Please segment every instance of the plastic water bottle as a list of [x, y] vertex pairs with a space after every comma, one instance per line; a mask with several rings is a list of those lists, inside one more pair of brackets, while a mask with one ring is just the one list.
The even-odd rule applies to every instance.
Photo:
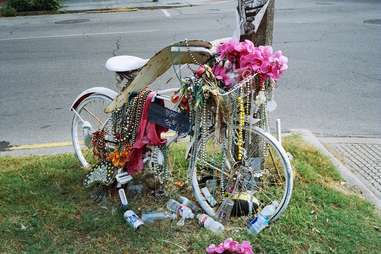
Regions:
[[84, 121], [86, 122], [83, 122], [82, 127], [83, 132], [84, 142], [86, 146], [86, 147], [90, 148], [92, 145], [92, 140], [91, 129], [91, 125], [88, 121]]
[[224, 226], [220, 223], [209, 216], [205, 214], [201, 214], [197, 216], [197, 220], [198, 219], [200, 225], [201, 225], [208, 230], [211, 231], [216, 234], [222, 234], [224, 231]]
[[206, 184], [206, 186], [210, 193], [214, 195], [216, 190], [217, 184], [217, 180], [215, 179], [210, 179], [208, 180], [207, 180], [205, 184]]
[[128, 206], [128, 200], [127, 200], [125, 192], [123, 188], [120, 188], [118, 191], [118, 192], [120, 199], [121, 203], [121, 207], [123, 210], [127, 210]]
[[152, 223], [156, 221], [169, 220], [173, 220], [177, 218], [176, 214], [167, 212], [154, 211], [152, 212], [143, 213], [142, 216], [141, 216], [144, 223]]
[[224, 224], [226, 224], [230, 218], [234, 205], [234, 201], [233, 201], [230, 199], [224, 199], [222, 203], [216, 213], [217, 218]]
[[182, 205], [184, 205], [190, 208], [192, 211], [197, 212], [199, 209], [192, 201], [187, 198], [183, 196], [180, 196], [178, 199]]
[[181, 218], [177, 224], [177, 225], [182, 226], [184, 225], [185, 221], [185, 219], [193, 219], [194, 217], [194, 215], [191, 209], [188, 207], [179, 203], [178, 201], [171, 199], [167, 202], [167, 208], [172, 212], [178, 214]]
[[262, 210], [254, 219], [250, 220], [247, 227], [248, 227], [248, 232], [252, 234], [259, 234], [262, 230], [268, 226], [270, 221], [270, 217], [274, 214], [279, 204], [277, 201], [273, 201], [270, 205], [268, 205], [262, 209]]
[[173, 213], [177, 213], [177, 209], [179, 208], [181, 204], [177, 201], [173, 199], [170, 199], [167, 203], [167, 209]]
[[201, 191], [203, 194], [205, 198], [210, 205], [212, 207], [216, 206], [217, 202], [210, 192], [208, 188], [206, 187], [205, 187], [201, 189]]

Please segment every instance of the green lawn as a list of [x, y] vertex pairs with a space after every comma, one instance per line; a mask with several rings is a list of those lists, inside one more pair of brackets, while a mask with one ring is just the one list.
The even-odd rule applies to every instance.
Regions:
[[[117, 201], [111, 198], [107, 203], [98, 204], [91, 200], [88, 193], [81, 184], [85, 171], [79, 168], [79, 164], [73, 155], [66, 155], [20, 158], [0, 157], [0, 253], [112, 253], [202, 253], [209, 243], [217, 243], [228, 237], [238, 240], [247, 240], [251, 241], [256, 253], [378, 253], [381, 248], [381, 219], [374, 207], [343, 185], [339, 175], [330, 163], [315, 150], [304, 143], [297, 137], [290, 137], [285, 142], [286, 149], [294, 156], [293, 165], [296, 171], [294, 194], [290, 206], [283, 217], [257, 237], [247, 235], [244, 230], [228, 229], [224, 236], [215, 236], [197, 226], [194, 221], [179, 229], [174, 223], [164, 222], [145, 227], [136, 233], [126, 225], [119, 213]], [[184, 164], [181, 160], [174, 163]]]

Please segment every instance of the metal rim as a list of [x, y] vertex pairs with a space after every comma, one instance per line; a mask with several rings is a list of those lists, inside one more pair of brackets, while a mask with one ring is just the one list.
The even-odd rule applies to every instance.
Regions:
[[[90, 165], [87, 161], [82, 152], [81, 147], [79, 140], [78, 130], [80, 121], [77, 115], [74, 114], [72, 121], [71, 131], [72, 135], [72, 142], [75, 152], [76, 156], [80, 162], [82, 166], [86, 168], [90, 167]], [[112, 98], [109, 97], [103, 94], [94, 94], [87, 97], [82, 101], [79, 104], [77, 108], [77, 113], [78, 111], [79, 115], [85, 105], [86, 106], [91, 100], [96, 99], [104, 100], [105, 101], [107, 105], [112, 102]]]
[[[293, 174], [291, 164], [287, 154], [284, 149], [276, 139], [271, 135], [266, 132], [260, 128], [255, 127], [248, 130], [265, 139], [267, 143], [272, 145], [282, 163], [282, 167], [284, 172], [285, 181], [282, 199], [277, 209], [273, 215], [270, 219], [270, 223], [274, 221], [280, 217], [287, 207], [290, 201], [292, 193], [293, 185]], [[192, 184], [193, 192], [197, 201], [206, 213], [214, 218], [216, 215], [215, 209], [210, 206], [201, 192], [199, 184], [197, 178], [197, 169], [195, 165], [190, 165], [191, 174], [192, 178]], [[198, 148], [196, 148], [199, 144], [196, 144], [193, 156], [196, 156]]]

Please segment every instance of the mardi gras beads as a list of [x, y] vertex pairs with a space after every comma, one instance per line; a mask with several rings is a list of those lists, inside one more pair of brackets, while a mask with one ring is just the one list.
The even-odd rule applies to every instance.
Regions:
[[242, 97], [238, 95], [237, 99], [239, 110], [239, 123], [237, 137], [237, 158], [238, 160], [242, 160], [243, 150], [243, 130], [245, 123], [245, 109]]

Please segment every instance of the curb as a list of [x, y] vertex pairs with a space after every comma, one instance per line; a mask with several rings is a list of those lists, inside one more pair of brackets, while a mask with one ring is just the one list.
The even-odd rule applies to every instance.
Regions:
[[292, 132], [301, 135], [305, 141], [312, 145], [320, 151], [324, 155], [329, 158], [332, 163], [337, 169], [345, 181], [351, 186], [357, 187], [368, 200], [372, 203], [381, 211], [381, 200], [368, 188], [366, 184], [362, 181], [343, 164], [330, 152], [324, 146], [312, 132], [308, 130], [304, 129], [294, 129], [290, 131]]
[[188, 7], [193, 7], [198, 5], [190, 4], [184, 4], [182, 5], [168, 5], [148, 6], [136, 6], [126, 7], [106, 8], [85, 9], [81, 10], [63, 10], [59, 11], [61, 15], [62, 14], [79, 13], [83, 13], [90, 12], [88, 13], [105, 12], [126, 12], [142, 10], [147, 10], [166, 9], [170, 9]]
[[[199, 6], [195, 4], [183, 4], [181, 5], [162, 5], [154, 6], [126, 7], [104, 8], [85, 9], [81, 10], [68, 10], [46, 11], [37, 11], [21, 12], [17, 12], [15, 17], [18, 16], [27, 16], [50, 15], [70, 14], [81, 13], [103, 13], [132, 12], [142, 10], [146, 10], [169, 9], [189, 7]], [[7, 17], [5, 16], [0, 15], [0, 19], [2, 17]]]

